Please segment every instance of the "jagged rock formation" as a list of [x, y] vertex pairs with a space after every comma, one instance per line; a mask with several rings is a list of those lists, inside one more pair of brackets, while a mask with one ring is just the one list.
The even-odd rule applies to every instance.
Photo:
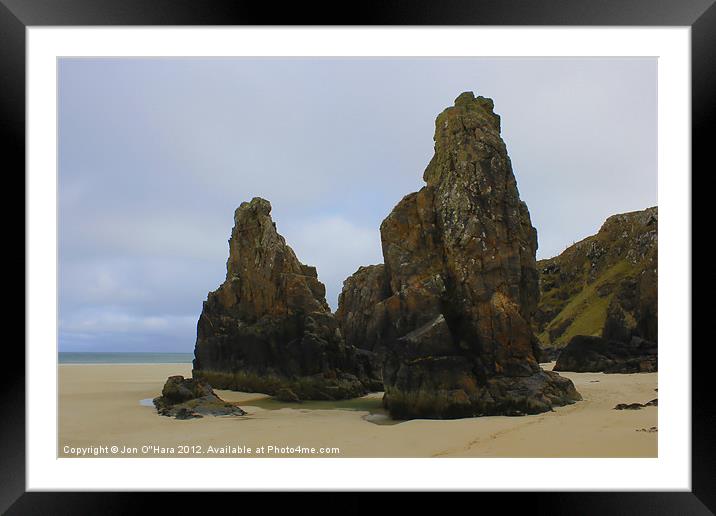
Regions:
[[544, 359], [554, 358], [575, 335], [599, 336], [626, 344], [635, 336], [657, 343], [657, 291], [658, 211], [656, 206], [645, 210], [610, 216], [597, 233], [571, 246], [557, 257], [539, 261], [541, 297], [533, 322], [545, 352]]
[[500, 136], [500, 118], [493, 111], [493, 101], [465, 92], [436, 119], [435, 153], [423, 176], [427, 186], [404, 197], [380, 226], [385, 266], [360, 270], [346, 281], [339, 310], [341, 324], [354, 343], [383, 353], [384, 403], [394, 418], [446, 418], [478, 415], [538, 413], [581, 399], [569, 380], [540, 369], [534, 354], [538, 346], [529, 323], [539, 296], [535, 254], [538, 241], [525, 204], [521, 201], [504, 143]]
[[380, 338], [375, 324], [376, 318], [374, 307], [381, 301], [389, 296], [390, 292], [384, 264], [363, 266], [344, 281], [343, 288], [338, 301], [338, 308], [335, 315], [338, 320], [347, 344], [363, 349], [375, 351], [380, 343]]
[[633, 337], [627, 342], [611, 340], [596, 336], [575, 336], [560, 353], [553, 369], [555, 371], [622, 373], [630, 373], [653, 372], [657, 371], [657, 344], [638, 337]]
[[178, 375], [168, 378], [163, 388], [161, 396], [154, 398], [153, 402], [160, 415], [182, 419], [200, 418], [206, 415], [220, 416], [229, 415], [243, 415], [247, 413], [234, 404], [226, 402], [218, 397], [208, 383], [201, 379], [186, 379], [182, 376]]
[[384, 264], [361, 267], [351, 276], [345, 280], [342, 291], [339, 297], [339, 305], [335, 315], [347, 344], [356, 348], [367, 377], [374, 379], [368, 387], [372, 390], [383, 390], [382, 373], [382, 366], [384, 359], [384, 350], [382, 346], [382, 331], [385, 324], [385, 315], [380, 302], [388, 296], [389, 290]]
[[198, 322], [193, 376], [206, 379], [217, 388], [277, 394], [280, 390], [283, 398], [308, 399], [339, 399], [360, 396], [368, 391], [362, 379], [371, 384], [360, 359], [352, 346], [346, 346], [338, 325], [325, 300], [325, 287], [317, 278], [316, 268], [302, 264], [277, 230], [270, 216], [271, 206], [265, 199], [255, 198], [241, 204], [234, 214], [234, 226], [229, 244], [226, 281], [215, 291], [209, 294]]

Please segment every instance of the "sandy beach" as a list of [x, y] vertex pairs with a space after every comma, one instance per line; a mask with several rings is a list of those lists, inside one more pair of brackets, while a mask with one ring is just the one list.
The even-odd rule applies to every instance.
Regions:
[[191, 364], [111, 365], [79, 365], [61, 364], [59, 368], [59, 422], [58, 453], [59, 457], [236, 457], [240, 456], [345, 457], [657, 457], [658, 408], [651, 406], [636, 410], [613, 410], [618, 403], [645, 403], [657, 397], [657, 374], [560, 373], [572, 380], [585, 401], [544, 414], [519, 417], [486, 417], [455, 420], [416, 420], [397, 422], [388, 419], [381, 407], [381, 393], [374, 393], [360, 399], [334, 403], [312, 402], [285, 404], [270, 400], [263, 394], [216, 391], [224, 400], [238, 403], [248, 414], [241, 417], [207, 417], [189, 420], [177, 420], [157, 415], [154, 407], [139, 402], [158, 395], [166, 378], [171, 375], [191, 376]]

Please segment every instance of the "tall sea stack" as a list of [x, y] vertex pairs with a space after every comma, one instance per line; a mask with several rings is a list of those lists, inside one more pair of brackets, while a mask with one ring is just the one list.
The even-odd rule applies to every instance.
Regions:
[[[394, 418], [453, 418], [479, 415], [539, 413], [581, 399], [570, 380], [540, 368], [535, 357], [539, 347], [530, 324], [539, 296], [536, 262], [537, 236], [526, 205], [520, 198], [506, 147], [500, 136], [500, 117], [493, 112], [493, 101], [466, 92], [436, 118], [435, 153], [424, 173], [425, 187], [402, 198], [380, 227], [385, 265], [372, 270], [373, 279], [363, 269], [347, 280], [340, 300], [353, 305], [339, 308], [339, 320], [347, 336], [365, 339], [367, 346], [383, 355], [384, 403]], [[360, 292], [355, 286], [382, 289], [379, 293]], [[368, 321], [359, 333], [355, 329], [358, 320]]]
[[215, 388], [270, 393], [289, 400], [308, 399], [339, 399], [359, 396], [367, 392], [368, 380], [359, 354], [352, 346], [346, 346], [337, 323], [325, 300], [325, 287], [317, 278], [316, 268], [302, 264], [277, 230], [270, 216], [271, 206], [267, 200], [255, 198], [241, 204], [234, 214], [234, 225], [229, 243], [226, 279], [216, 291], [209, 293], [198, 322], [193, 377], [206, 379]]

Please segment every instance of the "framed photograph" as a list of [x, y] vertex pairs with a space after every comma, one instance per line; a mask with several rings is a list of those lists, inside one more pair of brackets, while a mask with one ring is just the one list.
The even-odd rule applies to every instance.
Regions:
[[56, 2], [1, 0], [0, 13], [6, 155], [24, 170], [26, 265], [25, 349], [6, 368], [12, 385], [2, 447], [2, 509], [12, 514], [67, 512], [126, 513], [138, 491], [406, 491], [531, 492], [516, 503], [550, 507], [549, 514], [597, 514], [617, 510], [653, 514], [710, 514], [714, 507], [714, 407], [706, 384], [709, 350], [692, 336], [692, 169], [704, 163], [713, 108], [716, 9], [711, 2], [606, 2], [597, 10], [583, 1], [543, 2], [538, 11], [517, 3], [382, 4], [349, 20], [315, 8], [277, 13], [225, 1], [212, 5]]

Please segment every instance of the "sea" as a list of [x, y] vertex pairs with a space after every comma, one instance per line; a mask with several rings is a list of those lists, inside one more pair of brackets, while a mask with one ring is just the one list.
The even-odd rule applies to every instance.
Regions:
[[194, 357], [193, 353], [163, 353], [141, 352], [59, 352], [58, 360], [59, 364], [178, 364], [191, 363]]

